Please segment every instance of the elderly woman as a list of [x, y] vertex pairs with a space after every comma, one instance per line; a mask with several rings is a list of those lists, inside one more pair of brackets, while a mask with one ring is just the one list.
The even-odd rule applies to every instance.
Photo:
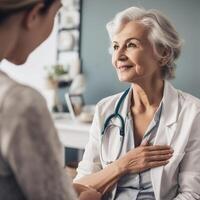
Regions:
[[112, 63], [117, 72], [118, 77], [120, 81], [130, 83], [130, 88], [124, 92], [104, 99], [97, 104], [94, 120], [91, 128], [89, 141], [86, 147], [83, 159], [80, 163], [78, 169], [78, 174], [74, 182], [91, 186], [106, 195], [106, 199], [129, 200], [144, 199], [169, 200], [173, 199], [180, 200], [185, 200], [200, 199], [200, 105], [200, 101], [194, 97], [175, 88], [166, 80], [174, 77], [174, 73], [175, 61], [179, 56], [181, 49], [181, 41], [175, 29], [165, 16], [155, 10], [146, 10], [135, 7], [131, 7], [117, 14], [112, 21], [107, 24], [107, 28], [112, 44]]
[[[0, 70], [0, 199], [3, 200], [67, 200], [76, 200], [77, 196], [74, 191], [70, 180], [65, 173], [61, 163], [61, 159], [60, 144], [51, 117], [49, 113], [44, 99], [38, 92], [29, 87], [20, 84], [11, 79], [4, 73]], [[16, 64], [20, 64], [24, 63], [31, 52], [43, 41], [47, 38], [51, 31], [53, 26], [55, 16], [61, 5], [60, 0], [0, 0], [0, 61], [4, 58]], [[83, 186], [76, 185], [74, 186], [80, 194], [80, 200], [96, 199], [100, 199], [100, 194]]]

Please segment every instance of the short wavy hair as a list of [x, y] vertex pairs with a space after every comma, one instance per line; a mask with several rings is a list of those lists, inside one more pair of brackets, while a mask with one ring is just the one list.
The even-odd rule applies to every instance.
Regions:
[[43, 2], [44, 4], [44, 9], [41, 11], [45, 12], [55, 0], [4, 0], [0, 0], [0, 23], [2, 23], [10, 16], [18, 12], [25, 10], [27, 10], [33, 7], [36, 3]]
[[[135, 7], [131, 7], [120, 12], [115, 16], [113, 20], [107, 23], [106, 27], [111, 40], [112, 40], [112, 37], [123, 29], [124, 25], [131, 21], [136, 21], [142, 24], [147, 28], [148, 28], [149, 32], [148, 38], [152, 45], [155, 53], [160, 59], [165, 58], [166, 60], [165, 64], [162, 68], [162, 77], [165, 79], [171, 79], [175, 77], [175, 66], [176, 68], [175, 60], [179, 57], [183, 41], [180, 38], [177, 32], [173, 26], [167, 18], [157, 10], [154, 9], [146, 10], [142, 8]], [[161, 54], [163, 53], [158, 50], [163, 47], [167, 52], [167, 57], [165, 57]]]

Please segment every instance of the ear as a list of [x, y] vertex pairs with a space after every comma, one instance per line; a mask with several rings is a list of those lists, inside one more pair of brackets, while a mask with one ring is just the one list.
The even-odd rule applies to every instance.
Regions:
[[170, 49], [168, 48], [164, 48], [160, 51], [162, 51], [162, 57], [159, 61], [160, 66], [162, 66], [166, 65], [169, 60], [170, 53]]
[[37, 3], [32, 9], [26, 12], [24, 19], [24, 24], [25, 28], [30, 29], [31, 29], [37, 26], [38, 27], [39, 22], [40, 24], [41, 16], [42, 16], [41, 12], [44, 7], [44, 3], [40, 2], [42, 3]]

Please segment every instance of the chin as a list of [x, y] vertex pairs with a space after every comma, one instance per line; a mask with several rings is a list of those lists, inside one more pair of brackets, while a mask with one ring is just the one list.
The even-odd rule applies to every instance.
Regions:
[[133, 82], [129, 80], [131, 79], [123, 78], [120, 77], [118, 78], [120, 82], [126, 83], [130, 83]]
[[22, 65], [26, 62], [28, 57], [24, 57], [26, 58], [9, 58], [11, 59], [8, 58], [7, 60], [12, 63], [16, 65]]
[[143, 75], [139, 75], [128, 73], [130, 74], [118, 74], [118, 78], [120, 82], [129, 83], [138, 83], [136, 82], [140, 81], [144, 79], [144, 76]]
[[118, 73], [118, 78], [120, 82], [127, 82], [125, 83], [133, 82], [131, 81], [133, 78], [126, 75], [127, 76], [123, 76], [119, 74]]
[[20, 60], [20, 61], [15, 64], [17, 65], [22, 65], [26, 63], [27, 59], [23, 59], [25, 60]]

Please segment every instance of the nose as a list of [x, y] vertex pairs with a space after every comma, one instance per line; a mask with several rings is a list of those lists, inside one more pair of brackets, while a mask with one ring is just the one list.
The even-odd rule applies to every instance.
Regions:
[[116, 58], [118, 59], [116, 60], [123, 61], [127, 60], [127, 56], [124, 54], [122, 54], [118, 56], [120, 57]]
[[124, 48], [121, 48], [117, 51], [116, 56], [116, 60], [123, 61], [127, 59], [127, 56], [126, 56]]

